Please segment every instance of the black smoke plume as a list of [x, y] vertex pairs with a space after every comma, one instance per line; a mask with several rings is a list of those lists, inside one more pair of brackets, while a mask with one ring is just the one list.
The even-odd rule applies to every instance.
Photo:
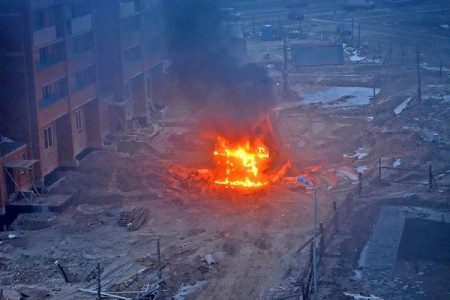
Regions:
[[254, 136], [256, 127], [266, 118], [270, 109], [274, 104], [274, 100], [272, 88], [273, 84], [265, 69], [255, 64], [244, 64], [230, 54], [230, 37], [224, 29], [224, 22], [227, 17], [219, 1], [213, 0], [162, 0], [166, 24], [166, 37], [167, 53], [171, 62], [169, 73], [180, 98], [187, 99], [194, 109], [201, 112], [202, 127], [206, 127], [230, 139], [239, 138], [245, 135]]

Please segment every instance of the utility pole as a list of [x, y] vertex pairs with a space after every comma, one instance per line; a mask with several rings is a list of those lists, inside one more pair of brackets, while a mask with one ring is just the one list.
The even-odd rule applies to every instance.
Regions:
[[283, 94], [285, 98], [287, 97], [288, 83], [288, 73], [287, 60], [288, 62], [287, 55], [287, 42], [286, 33], [284, 33], [284, 37], [283, 56], [284, 60], [283, 67]]
[[421, 92], [421, 80], [420, 63], [420, 54], [418, 48], [417, 51], [417, 63], [418, 81], [418, 88], [417, 92], [418, 102], [421, 103], [422, 103]]
[[255, 19], [255, 15], [256, 14], [252, 13], [252, 26], [253, 34], [253, 38], [256, 38], [256, 26]]
[[353, 48], [354, 44], [354, 18], [352, 17], [351, 33], [351, 45]]
[[360, 40], [361, 26], [360, 25], [362, 24], [358, 23], [358, 49], [360, 49]]

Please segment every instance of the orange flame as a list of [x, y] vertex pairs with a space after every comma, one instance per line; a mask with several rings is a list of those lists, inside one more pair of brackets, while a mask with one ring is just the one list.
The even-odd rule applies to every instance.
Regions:
[[269, 183], [266, 176], [260, 171], [266, 168], [269, 161], [269, 150], [263, 143], [258, 140], [254, 140], [251, 142], [248, 140], [241, 145], [233, 145], [222, 137], [219, 136], [215, 146], [214, 155], [215, 161], [217, 166], [216, 171], [216, 178], [215, 183], [227, 187], [233, 188], [238, 187], [249, 188], [260, 187]]

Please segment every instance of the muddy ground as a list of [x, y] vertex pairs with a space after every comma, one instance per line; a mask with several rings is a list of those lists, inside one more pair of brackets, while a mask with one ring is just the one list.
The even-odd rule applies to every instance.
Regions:
[[[427, 299], [427, 288], [420, 294], [403, 290], [404, 285], [390, 279], [388, 288], [354, 278], [360, 254], [370, 236], [381, 206], [394, 204], [424, 206], [445, 210], [449, 204], [450, 160], [449, 52], [443, 52], [442, 43], [423, 49], [422, 63], [423, 101], [417, 99], [417, 70], [412, 52], [401, 66], [398, 54], [393, 61], [361, 62], [357, 64], [349, 61], [353, 50], [349, 49], [344, 66], [316, 67], [290, 71], [291, 96], [284, 99], [281, 90], [277, 90], [279, 101], [272, 118], [292, 166], [280, 181], [263, 190], [252, 193], [239, 193], [217, 189], [207, 176], [198, 176], [197, 169], [210, 169], [214, 140], [194, 130], [195, 117], [172, 106], [162, 134], [151, 138], [151, 131], [145, 128], [112, 136], [103, 150], [91, 153], [81, 161], [79, 169], [59, 171], [60, 180], [48, 190], [55, 194], [80, 193], [77, 201], [61, 214], [42, 214], [38, 217], [20, 216], [7, 233], [2, 233], [0, 248], [0, 286], [19, 291], [33, 299], [95, 299], [96, 296], [81, 292], [79, 288], [96, 289], [96, 265], [100, 262], [103, 291], [129, 292], [142, 290], [157, 280], [156, 236], [160, 239], [164, 284], [160, 292], [165, 299], [272, 299], [298, 293], [309, 255], [308, 247], [298, 250], [312, 235], [313, 197], [311, 190], [295, 181], [298, 174], [304, 175], [318, 186], [318, 222], [325, 223], [331, 216], [333, 200], [339, 205], [358, 185], [357, 172], [362, 172], [363, 192], [353, 203], [349, 214], [342, 217], [341, 231], [334, 235], [319, 266], [319, 299], [346, 299], [343, 292], [371, 294], [388, 299]], [[348, 107], [340, 105], [353, 97], [339, 98], [327, 103], [310, 101], [301, 94], [305, 88], [324, 89], [330, 87], [372, 87], [375, 81], [379, 93], [365, 103]], [[432, 164], [437, 185], [430, 192], [427, 185], [377, 181], [377, 164], [380, 157], [384, 166], [399, 166], [415, 170], [426, 170]], [[264, 55], [268, 50], [278, 53], [281, 42], [250, 41], [248, 46], [250, 60], [276, 66], [269, 71], [276, 84], [281, 82], [281, 57], [266, 62]], [[131, 232], [117, 224], [120, 209], [126, 205], [149, 208], [149, 215], [143, 226]], [[427, 173], [383, 170], [383, 178], [428, 183]], [[381, 38], [373, 27], [371, 32], [363, 32], [362, 36], [376, 55]], [[443, 268], [423, 281], [449, 277], [448, 268]], [[444, 72], [440, 75], [436, 53], [444, 58]], [[67, 283], [55, 262], [64, 268], [69, 277]], [[205, 258], [209, 253], [216, 262], [208, 266]], [[410, 101], [402, 111], [397, 108], [410, 97]], [[324, 21], [333, 21], [340, 17], [330, 14]], [[386, 18], [386, 11], [377, 11], [380, 18]], [[136, 294], [128, 293], [121, 296], [133, 298]], [[416, 42], [413, 35], [410, 46]], [[311, 23], [311, 30], [318, 26]]]

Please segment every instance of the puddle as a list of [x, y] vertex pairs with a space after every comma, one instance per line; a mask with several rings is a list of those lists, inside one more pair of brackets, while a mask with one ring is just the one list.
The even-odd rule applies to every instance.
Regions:
[[[322, 103], [329, 107], [333, 107], [350, 108], [354, 106], [360, 106], [369, 104], [370, 100], [373, 96], [373, 88], [365, 87], [328, 87], [330, 88], [319, 89], [300, 89], [299, 94], [303, 99], [302, 104]], [[375, 88], [375, 95], [379, 93], [381, 89]]]

